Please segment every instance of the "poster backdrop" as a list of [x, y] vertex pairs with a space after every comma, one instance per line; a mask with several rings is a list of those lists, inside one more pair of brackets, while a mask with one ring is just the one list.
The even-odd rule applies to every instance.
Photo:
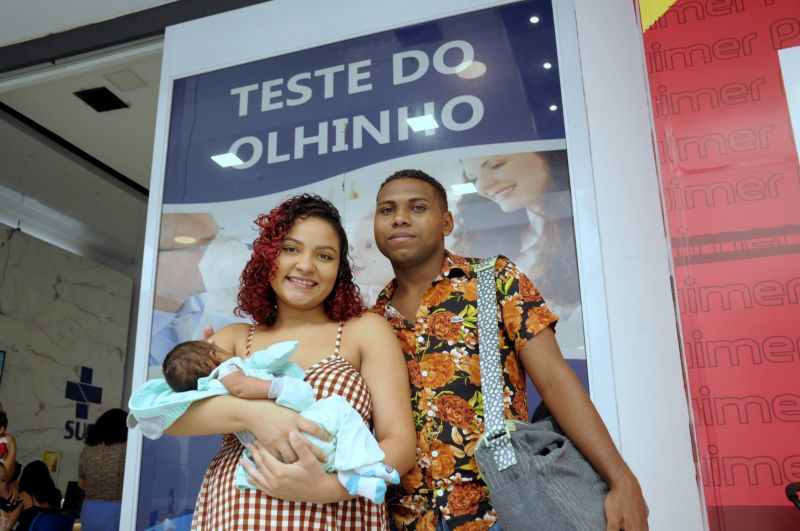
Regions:
[[[390, 265], [375, 247], [372, 232], [374, 201], [380, 183], [395, 170], [419, 168], [443, 182], [456, 220], [455, 234], [446, 243], [454, 253], [476, 256], [506, 254], [532, 277], [560, 319], [556, 332], [568, 361], [585, 384], [586, 363], [554, 25], [550, 1], [528, 1], [353, 39], [176, 80], [173, 89], [150, 358], [150, 377], [158, 377], [165, 354], [178, 342], [201, 337], [203, 324], [219, 328], [237, 319], [233, 313], [240, 272], [249, 257], [254, 218], [294, 193], [316, 193], [332, 201], [341, 210], [351, 243], [350, 253], [363, 294], [371, 303], [392, 275]], [[218, 446], [219, 438], [168, 438], [144, 442], [137, 528], [145, 528], [191, 512], [205, 467]], [[217, 155], [237, 156], [228, 164]]]
[[800, 391], [800, 236], [798, 160], [782, 76], [796, 77], [797, 72], [781, 70], [778, 51], [800, 46], [800, 3], [789, 0], [747, 1], [681, 0], [674, 4], [644, 35], [662, 178], [663, 196], [671, 237], [689, 388], [697, 435], [698, 454], [710, 526], [714, 531], [797, 530], [800, 516], [784, 495], [785, 484], [800, 481]]

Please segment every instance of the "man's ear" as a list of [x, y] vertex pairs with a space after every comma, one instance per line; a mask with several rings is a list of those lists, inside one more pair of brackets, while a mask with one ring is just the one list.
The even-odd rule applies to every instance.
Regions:
[[454, 228], [454, 222], [452, 214], [449, 210], [443, 214], [443, 236], [447, 236], [451, 234]]

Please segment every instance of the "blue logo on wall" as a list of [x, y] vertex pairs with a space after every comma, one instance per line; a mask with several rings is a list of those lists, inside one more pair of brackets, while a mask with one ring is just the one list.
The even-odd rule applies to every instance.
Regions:
[[76, 411], [75, 416], [80, 419], [88, 419], [88, 409], [89, 403], [100, 404], [102, 399], [102, 388], [92, 384], [93, 374], [93, 369], [81, 366], [80, 382], [74, 382], [68, 381], [66, 387], [65, 398], [76, 402]]

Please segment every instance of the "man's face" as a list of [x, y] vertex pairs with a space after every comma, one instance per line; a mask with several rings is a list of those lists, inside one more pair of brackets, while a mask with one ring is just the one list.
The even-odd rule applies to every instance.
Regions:
[[378, 248], [392, 263], [394, 267], [411, 267], [421, 264], [444, 251], [444, 237], [452, 231], [453, 225], [452, 214], [444, 210], [432, 186], [420, 180], [409, 178], [403, 178], [391, 182], [385, 185], [378, 194], [374, 224], [374, 234]]

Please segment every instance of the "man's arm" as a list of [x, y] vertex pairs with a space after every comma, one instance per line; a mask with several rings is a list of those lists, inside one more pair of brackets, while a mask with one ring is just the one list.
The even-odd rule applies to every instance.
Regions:
[[552, 329], [546, 328], [525, 343], [519, 354], [526, 371], [560, 426], [571, 440], [609, 485], [610, 491], [606, 499], [605, 507], [609, 530], [623, 528], [627, 531], [647, 530], [647, 508], [638, 481], [623, 460], [587, 393], [561, 354]]

